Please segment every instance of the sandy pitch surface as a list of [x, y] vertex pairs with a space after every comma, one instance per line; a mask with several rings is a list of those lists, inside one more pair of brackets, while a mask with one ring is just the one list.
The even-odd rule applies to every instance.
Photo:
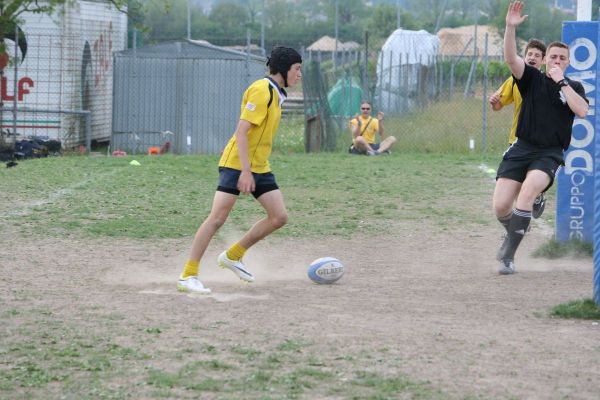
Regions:
[[[474, 231], [441, 231], [408, 225], [392, 237], [304, 240], [271, 236], [248, 252], [245, 262], [257, 279], [254, 284], [245, 284], [212, 262], [229, 241], [228, 234], [214, 239], [205, 257], [200, 279], [214, 292], [206, 296], [177, 293], [176, 280], [189, 248], [190, 240], [141, 241], [112, 239], [90, 241], [54, 238], [35, 243], [4, 233], [1, 241], [12, 244], [0, 250], [2, 293], [35, 293], [34, 299], [72, 323], [86, 319], [72, 309], [93, 309], [97, 312], [126, 314], [128, 324], [143, 323], [163, 327], [159, 345], [168, 348], [180, 338], [238, 341], [260, 347], [264, 341], [306, 337], [318, 352], [332, 358], [339, 352], [378, 352], [383, 373], [402, 373], [417, 381], [429, 381], [432, 386], [460, 399], [468, 395], [484, 398], [555, 399], [600, 399], [600, 327], [597, 322], [548, 318], [548, 310], [557, 304], [592, 296], [592, 260], [547, 260], [528, 257], [552, 232], [538, 219], [517, 253], [517, 275], [499, 277], [494, 255], [500, 240], [500, 228], [495, 226]], [[338, 257], [346, 266], [345, 276], [334, 285], [315, 285], [307, 279], [306, 269], [312, 260], [325, 256]], [[213, 327], [201, 332], [190, 330], [190, 317], [197, 325]], [[122, 342], [134, 341], [123, 327]]]

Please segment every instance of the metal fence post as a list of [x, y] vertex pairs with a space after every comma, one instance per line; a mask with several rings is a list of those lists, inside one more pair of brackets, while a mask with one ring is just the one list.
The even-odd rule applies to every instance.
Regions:
[[250, 57], [251, 35], [250, 28], [247, 28], [246, 33], [246, 49], [245, 66], [246, 82], [247, 86], [249, 86], [251, 82], [249, 81], [251, 80], [250, 67], [249, 62], [250, 64]]
[[388, 90], [389, 96], [388, 94], [388, 99], [387, 110], [391, 109], [392, 91], [392, 82], [393, 62], [393, 51], [390, 51], [389, 57], [388, 74]]
[[449, 89], [449, 93], [448, 97], [449, 101], [451, 101], [453, 96], [454, 88], [454, 77], [455, 63], [453, 62], [451, 62], [450, 69], [450, 76]]
[[378, 80], [379, 96], [379, 103], [380, 103], [378, 107], [380, 110], [383, 106], [383, 98], [382, 100], [383, 95], [383, 91], [382, 87], [383, 83], [383, 76], [382, 78], [383, 72], [383, 53], [381, 50], [379, 54], [379, 59], [380, 61], [378, 62], [379, 68]]
[[487, 112], [488, 108], [487, 101], [487, 95], [488, 73], [488, 34], [486, 31], [485, 35], [484, 52], [484, 69], [483, 84], [482, 119], [482, 149], [485, 154], [487, 151]]
[[92, 122], [92, 118], [91, 111], [89, 110], [85, 110], [84, 113], [85, 122], [86, 130], [85, 136], [86, 144], [86, 148], [88, 152], [91, 151], [91, 138]]
[[[367, 30], [365, 33], [365, 41], [364, 62], [364, 81], [365, 91], [363, 92], [367, 93], [367, 97], [370, 101], [374, 100], [371, 97], [369, 88], [368, 75], [368, 63], [369, 35]], [[373, 96], [374, 98], [374, 93]]]
[[14, 61], [14, 71], [13, 94], [13, 133], [16, 139], [17, 114], [17, 99], [18, 93], [17, 95], [18, 79], [18, 54], [19, 44], [18, 46], [19, 40], [19, 28], [17, 24], [15, 24], [15, 38]]

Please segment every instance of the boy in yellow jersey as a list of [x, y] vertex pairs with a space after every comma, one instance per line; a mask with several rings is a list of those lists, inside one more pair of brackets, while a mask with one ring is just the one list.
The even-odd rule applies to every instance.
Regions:
[[210, 293], [210, 289], [206, 288], [198, 278], [200, 261], [213, 236], [226, 220], [240, 193], [253, 195], [266, 211], [266, 217], [256, 222], [242, 238], [218, 256], [217, 263], [220, 267], [232, 270], [242, 281], [253, 282], [254, 278], [241, 260], [247, 249], [277, 229], [286, 224], [288, 216], [282, 193], [279, 189], [269, 163], [273, 140], [281, 118], [281, 107], [287, 95], [285, 88], [297, 84], [301, 78], [301, 68], [302, 58], [298, 52], [289, 47], [274, 47], [267, 62], [271, 74], [251, 84], [244, 93], [241, 105], [241, 114], [236, 130], [224, 149], [219, 164], [219, 183], [213, 200], [211, 212], [199, 228], [194, 238], [190, 254], [178, 281], [178, 290], [186, 292], [201, 293]]
[[[371, 104], [367, 101], [363, 101], [360, 106], [361, 113], [355, 117], [350, 121], [350, 127], [352, 135], [352, 145], [350, 149], [350, 153], [355, 154], [375, 155], [388, 154], [390, 149], [396, 141], [395, 136], [389, 136], [384, 139], [384, 127], [383, 125], [384, 113], [380, 111], [375, 119], [371, 115]], [[380, 135], [381, 139], [380, 143], [376, 143], [376, 134]]]
[[[489, 103], [494, 111], [499, 111], [505, 106], [514, 103], [513, 118], [508, 142], [510, 146], [516, 141], [516, 130], [522, 103], [522, 98], [517, 86], [512, 76], [507, 78], [497, 91], [489, 97]], [[542, 40], [534, 39], [530, 39], [525, 48], [525, 54], [524, 59], [527, 64], [532, 66], [540, 70], [543, 64], [546, 51], [546, 47]], [[535, 200], [532, 212], [532, 218], [539, 218], [543, 213], [545, 206], [545, 196], [542, 192]], [[500, 222], [506, 227], [506, 218]]]

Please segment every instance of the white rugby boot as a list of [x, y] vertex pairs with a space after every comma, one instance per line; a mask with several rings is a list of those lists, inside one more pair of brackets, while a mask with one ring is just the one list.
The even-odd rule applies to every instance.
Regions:
[[179, 279], [177, 286], [178, 291], [184, 292], [204, 294], [210, 294], [211, 290], [203, 285], [200, 281], [196, 276], [192, 276], [184, 279]]
[[225, 251], [218, 256], [218, 266], [224, 269], [228, 269], [235, 273], [240, 279], [246, 282], [254, 282], [255, 280], [254, 276], [247, 270], [245, 266], [241, 261], [235, 261], [228, 258]]

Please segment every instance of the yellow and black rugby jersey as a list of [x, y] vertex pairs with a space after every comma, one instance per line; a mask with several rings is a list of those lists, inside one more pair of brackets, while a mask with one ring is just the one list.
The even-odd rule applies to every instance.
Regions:
[[518, 88], [512, 76], [511, 76], [504, 82], [497, 92], [500, 96], [500, 103], [504, 106], [514, 102], [513, 116], [510, 134], [508, 142], [511, 144], [516, 140], [516, 130], [518, 122], [520, 112], [522, 104], [522, 98]]
[[[281, 114], [281, 106], [286, 98], [287, 94], [284, 89], [280, 88], [274, 81], [267, 77], [256, 81], [250, 85], [244, 93], [241, 105], [240, 119], [250, 122], [252, 125], [248, 133], [248, 155], [252, 173], [265, 173], [271, 171], [269, 159], [272, 149], [273, 140], [280, 122]], [[235, 136], [234, 134], [225, 147], [219, 162], [219, 166], [242, 170]]]
[[[365, 139], [367, 143], [371, 144], [375, 143], [375, 137], [379, 130], [379, 121], [375, 118], [369, 116], [367, 119], [363, 119], [362, 115], [358, 117], [361, 123], [360, 130], [361, 135]], [[355, 127], [358, 123], [357, 118], [351, 119], [351, 124]]]

